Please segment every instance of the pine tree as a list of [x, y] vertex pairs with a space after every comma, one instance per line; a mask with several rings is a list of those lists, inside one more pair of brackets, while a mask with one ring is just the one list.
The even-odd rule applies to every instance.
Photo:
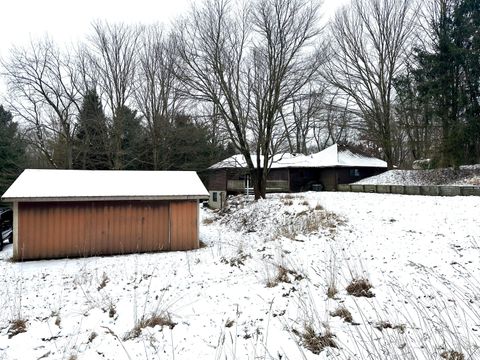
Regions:
[[116, 110], [116, 120], [113, 126], [111, 139], [114, 141], [113, 148], [115, 152], [114, 158], [115, 169], [132, 170], [145, 169], [145, 159], [147, 151], [147, 140], [145, 132], [141, 122], [141, 117], [137, 116], [137, 111], [133, 110], [126, 106]]
[[89, 90], [84, 97], [83, 104], [78, 119], [78, 127], [75, 138], [75, 145], [74, 164], [75, 168], [86, 169], [108, 169], [112, 166], [109, 160], [107, 119], [104, 113], [100, 98], [95, 90]]
[[435, 118], [441, 130], [440, 145], [438, 152], [438, 161], [440, 166], [455, 166], [465, 163], [480, 161], [480, 41], [480, 3], [476, 0], [442, 0], [438, 9], [437, 20], [432, 23], [432, 34], [434, 39], [433, 50], [425, 50], [417, 51], [417, 56], [418, 67], [415, 72], [421, 96], [432, 100]]
[[11, 113], [7, 111], [0, 104], [0, 197], [21, 172], [25, 165], [25, 161], [26, 145], [19, 133], [17, 123], [13, 122], [13, 117]]

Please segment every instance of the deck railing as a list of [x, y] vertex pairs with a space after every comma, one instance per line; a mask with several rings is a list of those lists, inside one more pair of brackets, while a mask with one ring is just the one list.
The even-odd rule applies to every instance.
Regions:
[[[267, 180], [267, 184], [266, 188], [267, 192], [285, 192], [289, 191], [289, 186], [288, 181], [284, 180]], [[245, 193], [246, 189], [245, 182], [244, 180], [227, 180], [227, 191]], [[252, 186], [252, 184], [249, 185]]]

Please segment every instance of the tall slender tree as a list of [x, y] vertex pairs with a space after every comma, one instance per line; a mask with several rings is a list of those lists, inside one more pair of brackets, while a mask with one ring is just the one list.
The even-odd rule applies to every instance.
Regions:
[[75, 139], [74, 167], [82, 169], [108, 169], [112, 166], [110, 161], [108, 141], [108, 136], [107, 119], [104, 113], [101, 101], [95, 89], [93, 89], [87, 92], [83, 99], [83, 103], [78, 118], [78, 124]]

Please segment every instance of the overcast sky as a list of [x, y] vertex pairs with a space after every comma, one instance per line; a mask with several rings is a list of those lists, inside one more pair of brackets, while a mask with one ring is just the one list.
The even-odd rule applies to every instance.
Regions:
[[[110, 22], [141, 23], [145, 24], [158, 22], [167, 24], [181, 14], [186, 13], [192, 2], [199, 2], [194, 0], [85, 0], [81, 1], [61, 0], [3, 0], [1, 6], [2, 18], [0, 22], [0, 57], [4, 58], [8, 57], [9, 49], [14, 45], [23, 46], [29, 43], [31, 39], [43, 38], [47, 32], [51, 38], [59, 44], [74, 43], [83, 38], [89, 31], [92, 21], [99, 19], [106, 20]], [[323, 17], [328, 19], [340, 4], [344, 4], [349, 0], [324, 0], [322, 9]], [[4, 93], [5, 87], [2, 80], [0, 83], [0, 94]]]

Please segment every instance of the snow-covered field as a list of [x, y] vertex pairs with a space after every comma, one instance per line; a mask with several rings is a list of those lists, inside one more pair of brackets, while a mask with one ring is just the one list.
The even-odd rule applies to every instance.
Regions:
[[[292, 195], [272, 195], [269, 199], [257, 202], [245, 202], [243, 198], [235, 198], [229, 210], [222, 213], [202, 210], [201, 240], [208, 246], [194, 251], [11, 263], [11, 245], [0, 253], [0, 359], [332, 359], [480, 359], [480, 197], [433, 197], [348, 193], [305, 193]], [[348, 294], [346, 288], [353, 278], [367, 279], [372, 285], [373, 297], [356, 297]], [[352, 314], [351, 323], [331, 314], [341, 306]], [[26, 320], [26, 331], [13, 336], [13, 320]], [[322, 344], [338, 346], [325, 348], [317, 355], [306, 348], [320, 349]], [[167, 325], [147, 326], [152, 317]]]

